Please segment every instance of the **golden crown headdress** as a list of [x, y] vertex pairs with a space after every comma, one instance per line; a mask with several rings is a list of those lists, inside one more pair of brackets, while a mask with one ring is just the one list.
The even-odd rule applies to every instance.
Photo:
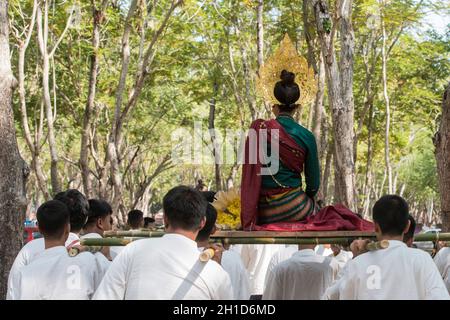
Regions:
[[259, 77], [257, 80], [257, 89], [266, 101], [272, 104], [279, 104], [273, 93], [274, 87], [277, 82], [280, 81], [280, 74], [283, 69], [295, 73], [295, 82], [299, 85], [301, 92], [300, 99], [298, 103], [305, 106], [314, 100], [317, 89], [317, 83], [315, 77], [314, 70], [308, 66], [308, 62], [305, 58], [298, 55], [296, 49], [287, 33], [272, 56], [269, 57], [259, 69]]

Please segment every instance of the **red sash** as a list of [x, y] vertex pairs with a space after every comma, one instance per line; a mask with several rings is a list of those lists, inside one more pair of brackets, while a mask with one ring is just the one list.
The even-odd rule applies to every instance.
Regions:
[[258, 211], [258, 203], [261, 192], [262, 177], [261, 174], [262, 164], [258, 155], [267, 150], [260, 150], [261, 145], [260, 136], [260, 130], [263, 129], [267, 130], [267, 142], [269, 145], [272, 137], [272, 130], [277, 128], [279, 135], [279, 144], [278, 149], [280, 162], [289, 169], [299, 174], [303, 171], [303, 166], [307, 151], [300, 147], [296, 142], [285, 130], [278, 121], [273, 119], [266, 121], [257, 118], [251, 125], [250, 129], [256, 130], [256, 144], [254, 140], [252, 144], [254, 147], [253, 152], [256, 152], [256, 163], [250, 164], [250, 140], [247, 136], [245, 147], [245, 156], [242, 170], [241, 191], [241, 223], [244, 230], [250, 231], [255, 229]]

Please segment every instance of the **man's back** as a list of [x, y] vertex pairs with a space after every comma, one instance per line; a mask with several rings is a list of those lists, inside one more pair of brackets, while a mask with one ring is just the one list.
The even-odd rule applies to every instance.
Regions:
[[248, 274], [246, 269], [239, 254], [234, 251], [227, 250], [223, 252], [222, 257], [221, 264], [223, 268], [228, 274], [230, 278], [233, 290], [235, 300], [248, 300], [250, 297], [250, 284]]
[[441, 277], [437, 269], [430, 256], [425, 252], [418, 249], [408, 248], [403, 242], [394, 240], [389, 240], [389, 248], [365, 253], [348, 262], [344, 275], [340, 280], [339, 293], [339, 299], [372, 299], [376, 300], [389, 299], [405, 299], [409, 300], [424, 299], [450, 299]]
[[[45, 245], [44, 238], [39, 238], [31, 241], [26, 244], [21, 249], [16, 257], [12, 267], [11, 268], [8, 279], [8, 288], [7, 299], [13, 299], [11, 292], [11, 287], [16, 278], [18, 277], [22, 268], [29, 264], [33, 261], [35, 257], [42, 253], [45, 249]], [[79, 238], [75, 233], [70, 233], [66, 241], [66, 246], [70, 246], [79, 243]]]
[[437, 253], [434, 258], [434, 261], [440, 273], [443, 278], [447, 288], [450, 293], [450, 249], [449, 247], [445, 247], [440, 250]]
[[337, 262], [334, 258], [318, 255], [310, 248], [305, 250], [301, 250], [293, 254], [292, 257], [276, 266], [267, 277], [267, 285], [263, 297], [266, 300], [278, 299], [289, 300], [315, 300], [320, 299], [326, 289], [333, 281], [339, 271], [339, 267]]
[[127, 246], [124, 250], [113, 262], [96, 293], [94, 299], [161, 299], [165, 300], [174, 299], [232, 299], [233, 297], [230, 280], [226, 272], [214, 260], [206, 263], [199, 261], [199, 254], [196, 242], [178, 234], [166, 234], [162, 238], [139, 240]]
[[334, 254], [329, 255], [330, 257], [334, 257], [338, 263], [340, 267], [340, 269], [343, 269], [347, 262], [351, 260], [352, 260], [353, 256], [352, 252], [348, 251], [340, 250], [341, 251], [337, 254], [339, 255], [334, 256]]
[[86, 300], [91, 298], [95, 291], [95, 285], [98, 275], [94, 256], [89, 253], [82, 253], [75, 257], [69, 257], [67, 250], [64, 246], [59, 246], [48, 249], [37, 255], [31, 263], [21, 269], [19, 277], [13, 284], [13, 295], [14, 299], [27, 300]]
[[241, 253], [241, 257], [244, 264], [248, 272], [250, 281], [251, 288], [250, 291], [252, 295], [259, 295], [263, 293], [267, 269], [271, 259], [276, 252], [285, 248], [285, 245], [278, 245], [272, 244], [268, 245], [252, 244], [247, 245], [242, 245]]

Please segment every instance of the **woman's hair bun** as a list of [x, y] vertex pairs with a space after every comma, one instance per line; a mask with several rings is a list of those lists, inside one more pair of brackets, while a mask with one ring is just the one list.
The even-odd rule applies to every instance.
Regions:
[[295, 74], [292, 72], [286, 70], [282, 70], [280, 77], [281, 81], [279, 81], [275, 84], [274, 91], [274, 95], [277, 100], [282, 104], [282, 109], [287, 109], [288, 111], [292, 110], [295, 106], [293, 106], [300, 97], [300, 90], [299, 86], [295, 82]]
[[295, 74], [286, 70], [282, 70], [280, 77], [284, 85], [291, 85], [295, 83]]

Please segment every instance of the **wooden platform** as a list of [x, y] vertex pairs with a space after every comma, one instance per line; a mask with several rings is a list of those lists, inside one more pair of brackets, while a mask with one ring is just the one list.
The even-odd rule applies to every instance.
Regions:
[[263, 231], [218, 231], [210, 237], [213, 238], [355, 238], [362, 237], [366, 238], [371, 237], [375, 237], [375, 232], [359, 231], [313, 231], [291, 232]]

